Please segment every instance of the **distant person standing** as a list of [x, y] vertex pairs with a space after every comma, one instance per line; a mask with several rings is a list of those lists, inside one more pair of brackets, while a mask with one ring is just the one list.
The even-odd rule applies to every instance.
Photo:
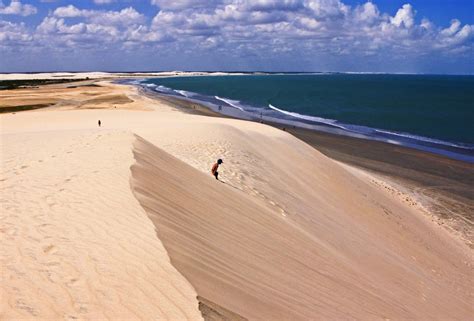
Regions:
[[101, 127], [101, 120], [98, 120], [98, 126]]
[[218, 179], [218, 174], [219, 174], [217, 170], [218, 170], [219, 165], [223, 163], [222, 159], [218, 159], [216, 163], [212, 166], [211, 172], [214, 177], [215, 177], [217, 181]]

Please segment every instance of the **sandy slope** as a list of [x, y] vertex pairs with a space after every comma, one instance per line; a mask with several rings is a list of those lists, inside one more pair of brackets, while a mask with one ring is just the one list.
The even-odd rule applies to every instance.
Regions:
[[2, 134], [1, 143], [2, 154], [1, 195], [1, 239], [0, 262], [2, 270], [0, 320], [24, 319], [85, 319], [104, 320], [131, 319], [196, 320], [200, 318], [195, 291], [170, 263], [166, 252], [157, 238], [153, 227], [130, 190], [129, 181], [130, 172], [129, 167], [133, 160], [131, 151], [132, 135], [126, 131], [68, 130], [55, 130], [54, 125], [31, 133]]
[[[423, 219], [417, 211], [405, 205], [354, 175], [291, 138], [262, 135], [249, 144], [244, 133], [232, 133], [235, 129], [221, 127], [219, 135], [233, 142], [224, 148], [231, 169], [222, 173], [231, 177], [224, 183], [215, 182], [212, 178], [167, 155], [146, 141], [139, 139], [135, 145], [136, 166], [132, 167], [133, 183], [139, 199], [158, 228], [158, 235], [171, 255], [173, 264], [190, 280], [199, 294], [247, 318], [266, 320], [362, 319], [397, 319], [464, 320], [472, 313], [470, 288], [472, 284], [469, 256], [440, 229]], [[243, 166], [234, 164], [237, 159]], [[242, 175], [245, 170], [252, 174]]]
[[[0, 116], [2, 131], [2, 250], [0, 256], [3, 265], [1, 318], [21, 317], [138, 318], [199, 319], [196, 294], [245, 318], [262, 320], [379, 319], [467, 320], [472, 314], [473, 258], [466, 246], [426, 219], [417, 207], [411, 207], [371, 182], [368, 176], [346, 169], [285, 132], [264, 125], [234, 120], [183, 114], [127, 91], [135, 105], [156, 111], [96, 110], [25, 112]], [[225, 158], [221, 171], [222, 182], [216, 182], [208, 171], [217, 157]], [[101, 119], [105, 127], [96, 128], [97, 119]]]

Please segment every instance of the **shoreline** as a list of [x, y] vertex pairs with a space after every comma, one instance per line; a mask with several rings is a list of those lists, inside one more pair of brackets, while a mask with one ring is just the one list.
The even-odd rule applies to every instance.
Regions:
[[[31, 82], [32, 84], [51, 81], [60, 84], [75, 81], [79, 83], [93, 83], [97, 81], [109, 81], [120, 85], [130, 85], [140, 89], [141, 93], [151, 98], [155, 95], [164, 98], [171, 99], [175, 103], [180, 104], [180, 101], [188, 101], [203, 108], [199, 108], [203, 113], [259, 122], [259, 116], [251, 113], [242, 113], [232, 108], [225, 108], [226, 112], [218, 111], [212, 107], [216, 104], [187, 97], [182, 97], [155, 91], [145, 84], [141, 84], [140, 80], [157, 78], [180, 77], [207, 76], [240, 75], [258, 75], [259, 73], [189, 72], [159, 72], [155, 73], [87, 73], [78, 74], [68, 73], [46, 74], [0, 74], [0, 83]], [[386, 137], [355, 131], [343, 129], [336, 129], [340, 126], [323, 123], [313, 124], [282, 118], [264, 115], [263, 120], [267, 123], [273, 123], [277, 126], [289, 129], [302, 129], [352, 138], [359, 138], [365, 140], [386, 143], [442, 156], [463, 162], [474, 164], [474, 153], [470, 144], [446, 140], [446, 141], [417, 135], [394, 132]], [[46, 105], [37, 105], [17, 106], [20, 108], [2, 108], [0, 103], [0, 112], [20, 111], [50, 107]], [[366, 128], [376, 132], [390, 133], [389, 131], [368, 127]], [[40, 78], [23, 78], [18, 76], [35, 76], [40, 75]], [[17, 76], [18, 80], [9, 79], [8, 76]], [[226, 99], [217, 99], [223, 100], [225, 104], [229, 104]], [[23, 88], [36, 88], [31, 86]], [[82, 78], [77, 78], [79, 74]], [[399, 138], [392, 137], [394, 135]]]
[[228, 98], [223, 93], [223, 98], [209, 94], [201, 94], [197, 92], [175, 89], [160, 85], [163, 82], [152, 80], [155, 78], [145, 78], [139, 81], [130, 81], [132, 85], [142, 86], [145, 90], [162, 96], [167, 96], [190, 101], [202, 105], [220, 114], [240, 119], [256, 121], [274, 122], [288, 128], [301, 128], [348, 137], [365, 139], [370, 141], [385, 142], [394, 145], [402, 146], [474, 164], [474, 146], [468, 138], [458, 140], [444, 136], [434, 136], [418, 133], [415, 129], [407, 131], [400, 129], [381, 129], [386, 127], [379, 127], [374, 124], [371, 125], [341, 121], [337, 116], [326, 118], [316, 115], [294, 112], [290, 109], [280, 109], [270, 104], [266, 107], [262, 107], [265, 103], [258, 104], [246, 103], [245, 99], [241, 101]]
[[[445, 227], [463, 240], [470, 248], [474, 248], [474, 191], [470, 187], [474, 185], [474, 164], [452, 159], [448, 157], [407, 147], [371, 140], [282, 125], [278, 123], [266, 122], [264, 123], [287, 132], [295, 136], [332, 159], [366, 171], [384, 180], [388, 179], [393, 185], [390, 189], [405, 197], [407, 203], [416, 200], [424, 208], [432, 220]], [[101, 96], [95, 95], [83, 102], [76, 104], [77, 108], [96, 108], [93, 104], [115, 103], [114, 108], [120, 108], [130, 100], [122, 95], [108, 95], [107, 92], [112, 89], [107, 83], [134, 88], [138, 94], [152, 100], [158, 100], [173, 108], [177, 108], [182, 112], [222, 118], [240, 119], [238, 118], [221, 114], [212, 110], [205, 105], [178, 97], [163, 95], [143, 86], [124, 82], [125, 79], [91, 79], [74, 82], [66, 82], [61, 84], [45, 85], [40, 88], [28, 88], [3, 91], [12, 93], [31, 90], [35, 91], [50, 88], [61, 88], [61, 90], [78, 90], [97, 91]], [[54, 99], [50, 100], [46, 99], [45, 104], [37, 110], [53, 110], [57, 108], [63, 109], [61, 100]], [[12, 107], [11, 112], [15, 113], [24, 106]], [[35, 104], [37, 98], [28, 104]], [[253, 122], [259, 122], [254, 120], [247, 120]]]
[[[29, 112], [2, 114], [2, 175], [0, 182], [6, 189], [2, 196], [5, 243], [0, 259], [6, 266], [5, 282], [2, 286], [7, 301], [5, 316], [9, 318], [40, 318], [111, 319], [224, 320], [262, 319], [266, 320], [381, 319], [423, 319], [430, 318], [463, 319], [472, 312], [469, 303], [472, 299], [468, 277], [472, 267], [472, 250], [455, 235], [431, 221], [414, 201], [405, 201], [387, 178], [377, 179], [375, 174], [327, 157], [321, 151], [322, 142], [305, 140], [275, 126], [219, 116], [196, 104], [177, 103], [144, 95], [135, 86], [114, 84], [109, 80], [95, 82], [96, 86], [69, 87], [59, 85], [8, 92], [10, 104], [20, 104], [51, 99], [52, 107]], [[218, 157], [225, 160], [217, 182], [209, 173], [209, 167]], [[355, 143], [342, 137], [340, 151], [348, 152]], [[323, 137], [331, 150], [339, 145]], [[378, 149], [366, 142], [368, 151]]]
[[[418, 203], [430, 217], [432, 221], [446, 228], [472, 249], [474, 249], [474, 190], [470, 187], [474, 186], [474, 164], [445, 156], [416, 149], [411, 147], [395, 145], [384, 142], [329, 133], [301, 128], [294, 128], [276, 123], [263, 121], [264, 124], [283, 130], [298, 138], [332, 159], [368, 172], [384, 180], [388, 179], [392, 184], [385, 188], [399, 195], [407, 203]], [[187, 100], [160, 94], [138, 85], [136, 85], [140, 92], [150, 98], [159, 100], [188, 113], [224, 118], [239, 119], [231, 116], [220, 114], [199, 103]], [[252, 122], [259, 122], [252, 120], [246, 120]]]

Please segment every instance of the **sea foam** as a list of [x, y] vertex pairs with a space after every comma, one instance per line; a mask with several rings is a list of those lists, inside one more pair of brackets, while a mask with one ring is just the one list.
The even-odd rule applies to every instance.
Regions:
[[233, 107], [238, 109], [242, 111], [245, 111], [243, 107], [239, 106], [240, 105], [240, 101], [236, 100], [232, 100], [227, 98], [223, 98], [216, 96], [215, 97], [216, 99], [224, 102]]
[[276, 107], [270, 104], [269, 103], [269, 108], [276, 111], [292, 117], [306, 120], [319, 123], [323, 123], [332, 126], [345, 130], [348, 130], [345, 127], [338, 124], [336, 124], [336, 120], [329, 119], [318, 117], [300, 114], [299, 113], [287, 111]]

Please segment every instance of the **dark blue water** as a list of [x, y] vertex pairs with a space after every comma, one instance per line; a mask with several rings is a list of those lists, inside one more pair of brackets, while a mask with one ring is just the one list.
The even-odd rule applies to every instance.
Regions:
[[347, 135], [385, 141], [396, 144], [406, 145], [456, 158], [474, 162], [474, 76], [405, 75], [343, 74], [302, 74], [297, 75], [257, 75], [157, 78], [144, 80], [142, 83], [158, 92], [202, 102], [217, 111], [237, 117], [256, 120], [260, 119]]

